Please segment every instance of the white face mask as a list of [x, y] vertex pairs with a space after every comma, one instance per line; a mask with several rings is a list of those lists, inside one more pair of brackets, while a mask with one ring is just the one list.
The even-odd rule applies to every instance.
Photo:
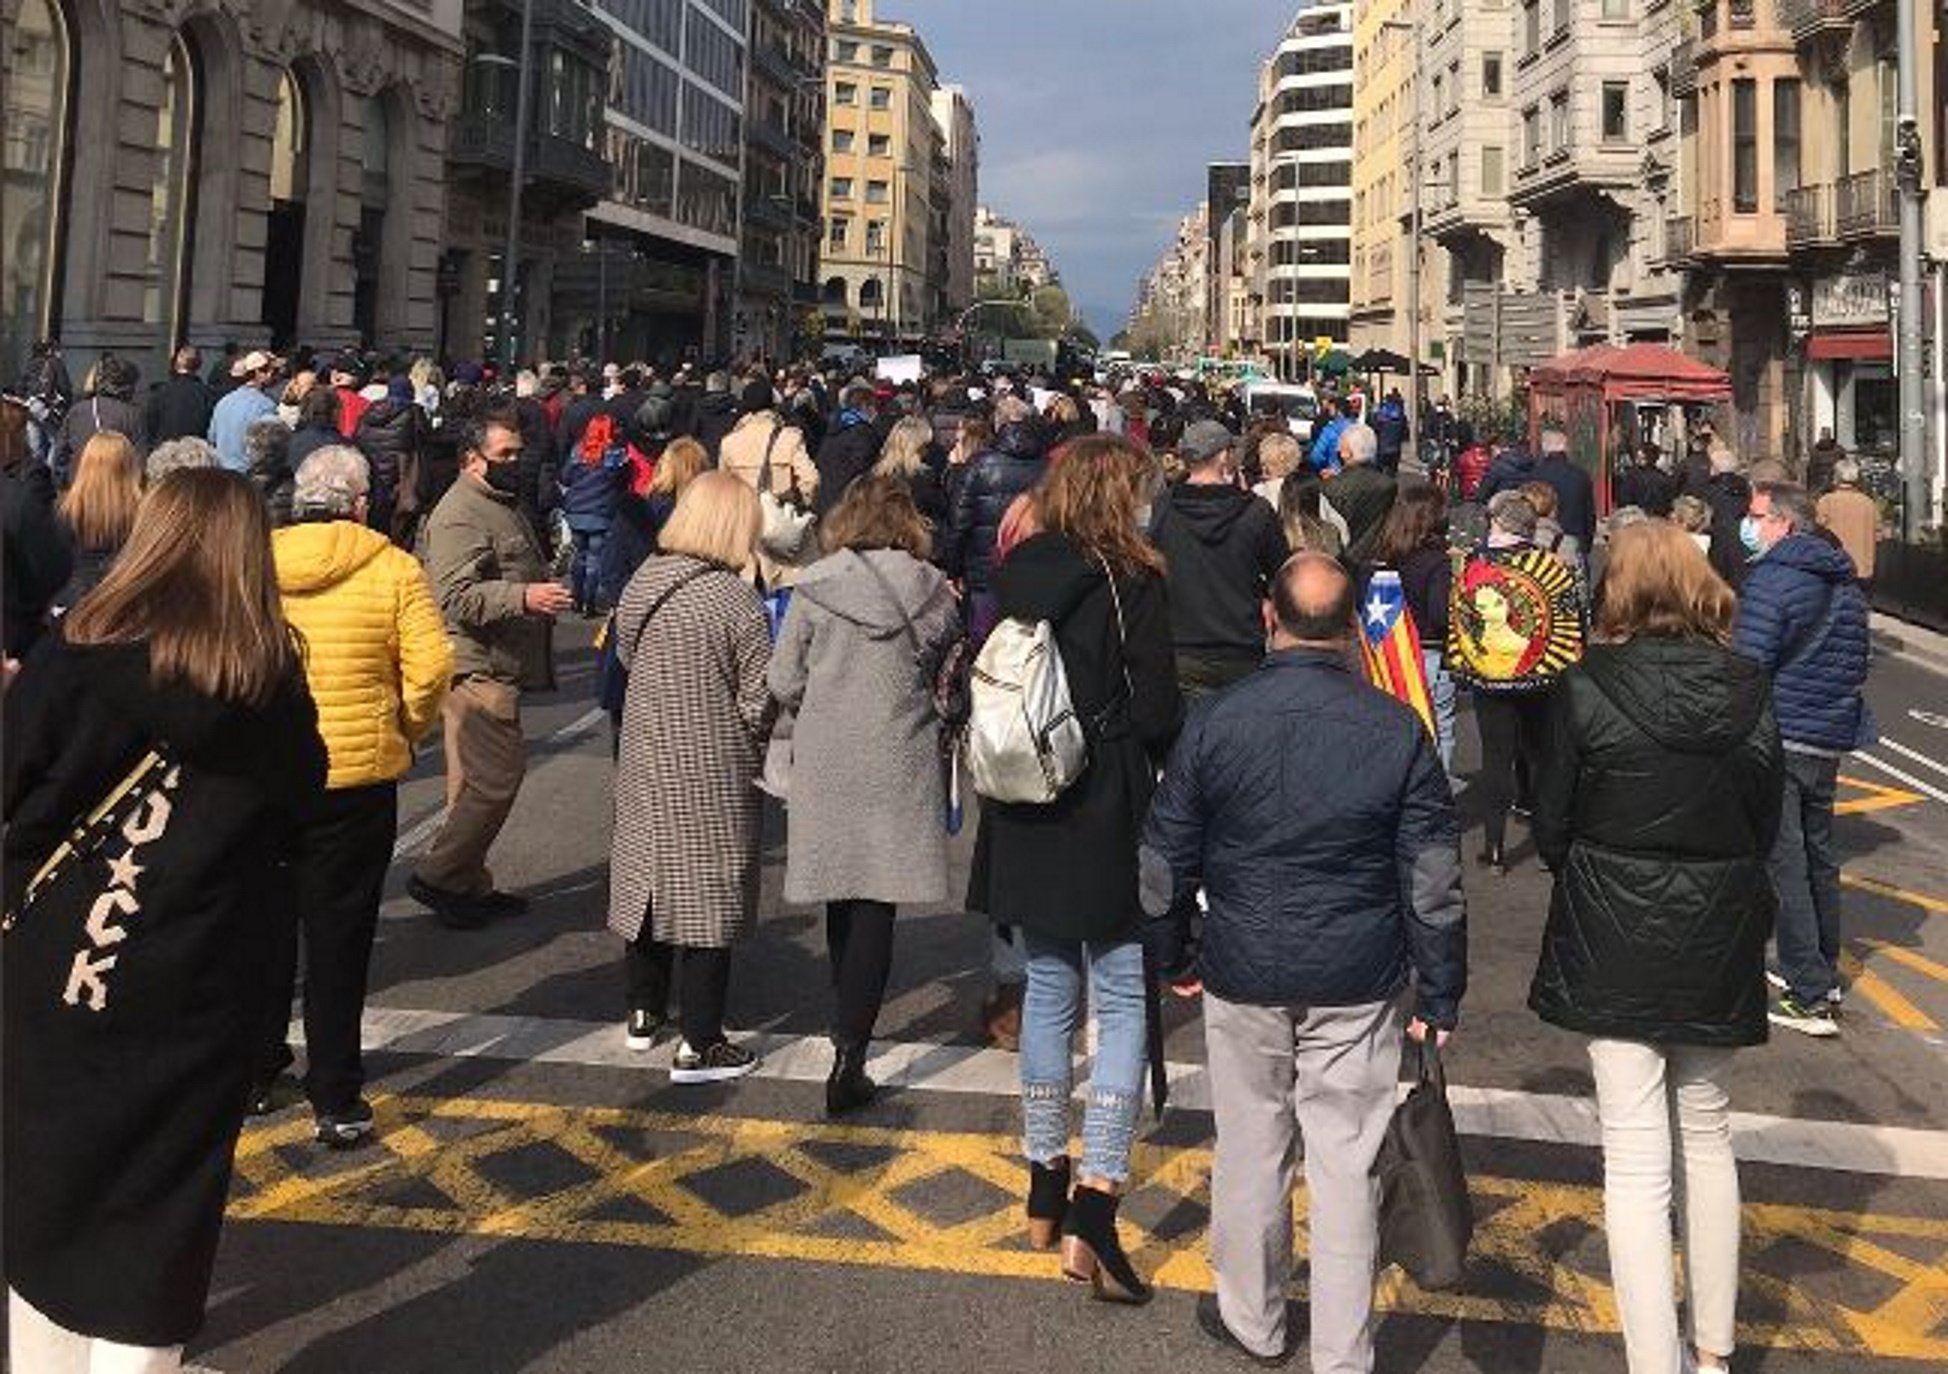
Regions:
[[1134, 525], [1139, 533], [1147, 535], [1153, 517], [1153, 508], [1151, 504], [1146, 503], [1136, 508]]

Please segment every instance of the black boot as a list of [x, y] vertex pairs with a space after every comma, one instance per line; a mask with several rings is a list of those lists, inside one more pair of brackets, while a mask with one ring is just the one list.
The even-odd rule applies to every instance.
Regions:
[[845, 1043], [834, 1041], [834, 1063], [826, 1084], [826, 1111], [828, 1116], [841, 1116], [873, 1102], [878, 1088], [865, 1071], [869, 1042]]
[[1049, 1166], [1030, 1162], [1031, 1178], [1026, 1210], [1028, 1219], [1030, 1245], [1037, 1250], [1054, 1249], [1060, 1238], [1069, 1207], [1071, 1172], [1068, 1162], [1064, 1159], [1059, 1165]]
[[1136, 1273], [1121, 1245], [1115, 1224], [1120, 1198], [1112, 1193], [1083, 1184], [1074, 1190], [1062, 1253], [1065, 1277], [1090, 1283], [1096, 1299], [1131, 1305], [1143, 1305], [1152, 1298], [1152, 1290]]
[[1504, 876], [1507, 870], [1504, 845], [1501, 841], [1487, 842], [1477, 856], [1477, 863], [1487, 868], [1496, 876]]

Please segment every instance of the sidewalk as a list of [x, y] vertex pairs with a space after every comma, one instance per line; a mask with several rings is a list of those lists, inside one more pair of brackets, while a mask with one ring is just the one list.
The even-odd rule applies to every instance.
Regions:
[[1934, 671], [1948, 673], [1948, 636], [1880, 612], [1872, 612], [1870, 623], [1876, 650], [1910, 660]]

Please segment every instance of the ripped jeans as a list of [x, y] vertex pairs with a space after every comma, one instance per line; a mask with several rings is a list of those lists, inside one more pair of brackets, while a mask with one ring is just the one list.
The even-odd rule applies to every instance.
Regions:
[[1128, 1179], [1131, 1145], [1141, 1106], [1146, 1059], [1146, 1020], [1142, 946], [1137, 942], [1087, 944], [1046, 938], [1016, 929], [1026, 940], [1027, 977], [1023, 1003], [1019, 1058], [1024, 1114], [1024, 1153], [1031, 1162], [1044, 1164], [1069, 1155], [1075, 1033], [1083, 1021], [1085, 963], [1089, 994], [1097, 1024], [1097, 1040], [1083, 1122], [1080, 1176], [1122, 1183]]

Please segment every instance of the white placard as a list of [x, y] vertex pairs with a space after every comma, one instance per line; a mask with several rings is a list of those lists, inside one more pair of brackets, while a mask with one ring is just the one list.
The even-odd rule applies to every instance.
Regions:
[[876, 376], [896, 385], [907, 382], [918, 382], [924, 375], [923, 359], [918, 355], [895, 355], [880, 358], [877, 363]]

